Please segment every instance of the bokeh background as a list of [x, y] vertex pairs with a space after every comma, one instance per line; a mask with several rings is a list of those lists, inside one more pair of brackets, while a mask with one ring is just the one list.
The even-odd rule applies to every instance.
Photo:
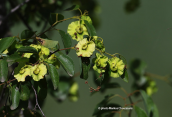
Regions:
[[[149, 1], [143, 0], [134, 0], [132, 5], [130, 2], [133, 0], [96, 0], [96, 6], [94, 12], [91, 17], [94, 17], [93, 26], [95, 23], [96, 27], [97, 35], [104, 39], [104, 44], [108, 53], [120, 53], [126, 58], [128, 63], [134, 58], [138, 58], [142, 60], [147, 63], [147, 67], [146, 71], [159, 75], [163, 76], [168, 75], [172, 73], [172, 57], [171, 53], [172, 41], [172, 29], [168, 29], [172, 27], [172, 6], [172, 0], [166, 0], [165, 1], [159, 0], [153, 0]], [[77, 102], [72, 102], [67, 99], [60, 103], [48, 94], [43, 109], [44, 114], [48, 117], [91, 117], [95, 108], [96, 104], [103, 100], [104, 96], [108, 94], [119, 94], [125, 97], [125, 93], [118, 89], [110, 89], [103, 93], [97, 93], [91, 96], [89, 91], [89, 87], [83, 82], [86, 82], [78, 77], [75, 77], [75, 81], [77, 81], [79, 85], [79, 98]], [[157, 82], [158, 92], [152, 95], [153, 100], [157, 106], [159, 111], [160, 117], [171, 117], [172, 100], [172, 88], [167, 83], [163, 81], [158, 79], [153, 79]], [[117, 82], [128, 92], [132, 92], [131, 86], [134, 80], [130, 72], [129, 73], [129, 83], [125, 82], [119, 78], [117, 79], [112, 79], [113, 82]], [[14, 23], [10, 30], [12, 36], [20, 35], [23, 30], [27, 29], [24, 24], [20, 22], [21, 23]], [[52, 31], [46, 34], [52, 39], [60, 41], [59, 42], [61, 46], [62, 44], [59, 33], [56, 31]], [[74, 60], [76, 72], [79, 72], [78, 58], [75, 53], [75, 51], [71, 51], [69, 55]], [[34, 21], [29, 23], [33, 30], [36, 31], [41, 32], [41, 31], [45, 23], [42, 23], [38, 26], [35, 25]], [[69, 20], [62, 23], [55, 27], [58, 29], [61, 29], [67, 31], [68, 24], [73, 20]], [[96, 87], [93, 81], [93, 75], [90, 70], [88, 81], [91, 86]], [[66, 12], [59, 11], [67, 18], [74, 15], [74, 11]], [[116, 97], [110, 102], [114, 102], [123, 105], [124, 101], [120, 98]], [[89, 5], [89, 1], [84, 1], [81, 6], [83, 8], [90, 8], [88, 7], [84, 7], [85, 4]], [[61, 69], [59, 69], [59, 75], [68, 75]], [[67, 2], [64, 7], [65, 8], [71, 7], [72, 3]], [[121, 117], [127, 117], [127, 113], [123, 112]], [[142, 101], [138, 105], [144, 108]], [[137, 98], [133, 98], [132, 100], [141, 99], [141, 97]], [[135, 117], [135, 113], [133, 112], [131, 117]], [[94, 11], [89, 11], [89, 9], [85, 9], [90, 13]], [[76, 43], [76, 41], [72, 41], [74, 46]], [[73, 2], [73, 4], [77, 3], [77, 0]], [[119, 116], [118, 114], [115, 116]]]

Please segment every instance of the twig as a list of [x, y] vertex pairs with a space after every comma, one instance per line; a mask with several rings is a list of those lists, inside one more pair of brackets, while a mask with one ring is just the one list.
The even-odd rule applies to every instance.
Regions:
[[73, 49], [75, 47], [71, 47], [69, 48], [59, 49], [49, 54], [51, 55], [47, 56], [49, 57], [53, 54], [59, 51], [70, 49]]
[[[33, 30], [32, 29], [27, 22], [19, 11], [16, 11], [17, 14], [24, 24], [29, 30]], [[11, 0], [9, 0], [9, 1], [11, 5], [11, 7], [15, 7], [15, 5], [13, 1]]]
[[[13, 79], [8, 81], [7, 80], [7, 84], [12, 83], [11, 82], [16, 80], [17, 79]], [[6, 83], [1, 83], [0, 86], [4, 84], [6, 84]]]
[[172, 83], [169, 81], [170, 75], [168, 76], [162, 76], [155, 74], [147, 72], [143, 75], [148, 76], [152, 78], [154, 78], [165, 81], [165, 82], [171, 86], [172, 86]]
[[11, 9], [10, 13], [1, 20], [3, 21], [0, 21], [0, 25], [12, 14], [17, 11], [20, 7], [29, 2], [31, 0], [27, 0], [22, 3], [16, 6], [15, 8]]
[[[131, 96], [129, 96], [129, 100], [131, 104], [132, 109], [133, 107], [133, 104], [132, 106], [133, 102], [131, 98]], [[131, 117], [132, 111], [132, 110], [131, 108], [128, 115], [128, 117]]]
[[46, 117], [43, 112], [39, 105], [37, 98], [37, 94], [36, 91], [31, 82], [30, 83], [32, 86], [33, 91], [34, 90], [36, 100], [36, 104], [34, 110], [36, 110], [36, 106], [38, 106], [38, 107], [41, 112], [43, 116], [44, 117]]
[[43, 34], [47, 32], [48, 31], [58, 23], [64, 21], [71, 19], [75, 18], [74, 17], [70, 17], [72, 18], [69, 18], [57, 21], [46, 30], [37, 36], [39, 37]]

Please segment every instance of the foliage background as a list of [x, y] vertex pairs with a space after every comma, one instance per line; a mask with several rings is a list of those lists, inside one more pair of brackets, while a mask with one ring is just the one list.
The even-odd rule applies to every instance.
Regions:
[[[103, 38], [107, 53], [118, 53], [122, 54], [126, 58], [128, 62], [134, 58], [139, 58], [144, 61], [148, 64], [147, 71], [164, 76], [164, 75], [171, 74], [172, 65], [171, 64], [172, 57], [171, 53], [172, 41], [172, 29], [166, 30], [172, 26], [172, 14], [171, 16], [172, 6], [171, 8], [172, 1], [170, 0], [160, 1], [162, 0], [152, 0], [150, 1], [140, 0], [140, 7], [134, 12], [128, 14], [125, 10], [125, 5], [128, 0], [117, 0], [113, 1], [97, 0], [101, 10], [98, 15], [101, 21], [99, 26], [97, 30], [97, 35]], [[121, 90], [117, 89], [110, 89], [106, 91], [103, 95], [99, 93], [90, 96], [89, 87], [85, 84], [83, 80], [78, 77], [75, 78], [79, 85], [79, 92], [80, 96], [78, 101], [74, 103], [67, 100], [61, 103], [59, 103], [55, 100], [49, 95], [48, 95], [45, 103], [43, 109], [44, 114], [48, 117], [58, 117], [56, 116], [65, 117], [77, 117], [81, 116], [84, 117], [88, 117], [92, 116], [93, 111], [97, 103], [103, 99], [105, 95], [110, 94], [115, 94], [117, 93], [126, 96]], [[160, 117], [166, 115], [164, 116], [170, 117], [171, 113], [172, 103], [172, 88], [163, 81], [156, 79], [157, 84], [158, 88], [158, 92], [153, 95], [152, 97], [159, 110]], [[133, 80], [133, 78], [129, 72], [129, 82], [128, 84], [120, 79], [111, 79], [117, 82], [129, 92], [132, 92], [131, 87]], [[10, 29], [13, 36], [21, 33], [26, 28], [22, 23], [17, 23]], [[79, 71], [78, 59], [75, 53], [75, 51], [71, 51], [69, 56], [71, 56], [76, 64], [75, 66], [76, 72]], [[61, 45], [60, 35], [55, 30], [47, 34], [54, 40], [59, 40]], [[67, 30], [67, 26], [72, 21], [70, 20], [60, 24], [55, 28]], [[94, 86], [92, 72], [90, 72], [88, 81], [91, 86]], [[36, 27], [34, 23], [29, 24], [36, 30], [41, 31], [43, 24], [38, 27]], [[72, 12], [62, 12], [66, 18], [73, 16]], [[117, 97], [111, 101], [123, 104], [123, 100]], [[61, 68], [58, 73], [61, 74], [67, 75]], [[128, 116], [125, 112], [122, 115], [122, 117]], [[66, 8], [72, 5], [71, 4], [67, 4]], [[142, 102], [138, 106], [143, 106]], [[74, 40], [72, 45], [76, 44]]]

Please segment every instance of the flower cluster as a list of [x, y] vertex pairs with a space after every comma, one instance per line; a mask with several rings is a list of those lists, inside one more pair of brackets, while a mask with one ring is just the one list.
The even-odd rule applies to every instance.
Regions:
[[[38, 45], [32, 44], [29, 46], [34, 48], [38, 51], [38, 55], [39, 57], [37, 63], [33, 65], [26, 65], [21, 68], [17, 73], [16, 71], [14, 76], [18, 81], [19, 82], [24, 82], [26, 77], [27, 76], [28, 76], [32, 77], [34, 81], [39, 81], [39, 80], [44, 78], [44, 77], [47, 72], [47, 68], [45, 64], [43, 63], [46, 62], [52, 64], [58, 69], [60, 66], [60, 64], [58, 60], [55, 55], [56, 54], [52, 54], [49, 58], [48, 56], [50, 53], [49, 49], [41, 45]], [[23, 56], [24, 57], [29, 59], [33, 54], [34, 56], [34, 53], [24, 53]]]
[[[91, 57], [96, 48], [101, 54], [97, 53], [96, 54], [96, 58], [93, 59], [94, 66], [93, 67], [94, 70], [101, 74], [105, 73], [107, 67], [109, 67], [108, 71], [110, 76], [116, 78], [122, 76], [124, 72], [125, 65], [123, 61], [123, 60], [120, 59], [116, 57], [112, 56], [112, 58], [111, 59], [107, 59], [109, 58], [102, 53], [105, 53], [105, 47], [103, 43], [103, 39], [97, 36], [89, 36], [89, 34], [86, 27], [87, 27], [85, 21], [86, 21], [90, 24], [92, 24], [92, 21], [90, 17], [85, 15], [82, 15], [79, 21], [71, 22], [73, 23], [69, 24], [67, 32], [71, 35], [72, 39], [79, 41], [77, 45], [75, 46], [76, 50], [76, 53], [78, 57]], [[86, 34], [87, 38], [84, 37]], [[100, 39], [102, 40], [99, 40]]]

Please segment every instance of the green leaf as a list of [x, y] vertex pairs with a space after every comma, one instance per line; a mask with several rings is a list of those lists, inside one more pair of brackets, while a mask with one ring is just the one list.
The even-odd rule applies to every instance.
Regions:
[[70, 76], [72, 77], [74, 74], [74, 64], [72, 59], [68, 56], [59, 51], [60, 52], [56, 52], [55, 54], [57, 58], [58, 59], [65, 70], [69, 75]]
[[140, 92], [144, 101], [144, 102], [146, 109], [147, 115], [149, 115], [149, 116], [153, 114], [153, 116], [151, 117], [158, 117], [159, 116], [157, 107], [156, 106], [151, 98], [151, 97], [148, 96], [145, 92], [146, 91], [140, 90]]
[[127, 69], [125, 67], [123, 75], [121, 77], [124, 81], [128, 83], [128, 76]]
[[10, 106], [11, 110], [13, 110], [17, 108], [19, 104], [20, 98], [20, 93], [18, 88], [17, 87], [13, 87], [12, 89], [11, 96], [12, 105]]
[[138, 117], [148, 117], [145, 112], [144, 110], [137, 106], [134, 106], [137, 116]]
[[[47, 94], [47, 83], [46, 78], [44, 78], [39, 81], [38, 82], [38, 89], [37, 90], [38, 98], [44, 100], [46, 98]], [[57, 78], [56, 77], [56, 79], [57, 79]]]
[[58, 41], [51, 40], [45, 39], [40, 38], [42, 42], [42, 45], [48, 48], [52, 48], [56, 46], [57, 46], [58, 42]]
[[91, 65], [90, 62], [90, 58], [86, 57], [81, 57], [82, 65], [82, 71], [80, 77], [81, 78], [87, 80], [88, 78], [88, 73]]
[[47, 63], [48, 72], [49, 72], [51, 78], [54, 88], [54, 90], [57, 89], [57, 88], [59, 84], [59, 77], [58, 72], [56, 68], [56, 67], [51, 64], [49, 64]]
[[14, 62], [19, 59], [21, 59], [21, 56], [16, 53], [15, 53], [11, 55], [6, 58], [5, 58], [8, 63], [13, 62]]
[[100, 78], [100, 75], [97, 71], [93, 70], [94, 80], [95, 84], [98, 86], [100, 86], [102, 82], [104, 79], [104, 73], [103, 76], [102, 74]]
[[73, 6], [64, 10], [65, 11], [70, 11], [79, 9], [80, 6], [78, 5], [73, 5]]
[[21, 85], [20, 99], [23, 101], [25, 101], [29, 99], [30, 95], [30, 91], [27, 85], [25, 83]]
[[91, 37], [92, 36], [96, 36], [96, 34], [97, 36], [96, 31], [93, 25], [89, 23], [87, 22], [89, 21], [84, 20], [85, 23], [88, 31]]
[[37, 53], [37, 50], [35, 48], [28, 46], [22, 46], [24, 47], [20, 47], [18, 50], [18, 52], [25, 53]]
[[157, 106], [154, 104], [153, 115], [153, 117], [159, 117], [159, 114]]
[[[63, 42], [64, 48], [68, 48], [72, 46], [72, 42], [70, 37], [69, 34], [68, 34], [61, 30], [58, 30], [58, 31], [60, 34]], [[68, 54], [70, 50], [71, 49], [64, 50], [66, 51], [66, 54]]]
[[0, 41], [0, 53], [1, 53], [11, 46], [16, 39], [16, 37], [5, 37], [7, 38], [2, 38]]
[[8, 71], [8, 64], [6, 60], [0, 60], [0, 81], [3, 82], [7, 81]]
[[36, 33], [30, 30], [25, 30], [23, 31], [22, 31], [21, 35], [21, 39], [27, 39], [32, 37], [32, 36]]
[[[58, 24], [59, 23], [61, 22], [56, 23], [56, 22], [64, 19], [64, 16], [61, 14], [55, 13], [51, 13], [50, 16], [49, 21], [50, 25], [53, 25], [54, 26]], [[55, 23], [57, 24], [54, 24]]]
[[8, 63], [8, 67], [9, 66], [16, 62], [16, 60], [21, 59], [21, 55], [20, 57], [16, 52], [15, 54], [13, 54], [5, 58], [5, 59]]

